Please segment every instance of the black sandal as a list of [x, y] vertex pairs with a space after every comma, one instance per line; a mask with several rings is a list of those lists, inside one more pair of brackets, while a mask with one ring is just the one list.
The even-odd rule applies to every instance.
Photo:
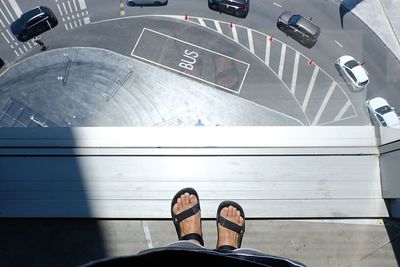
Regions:
[[[178, 237], [179, 240], [195, 240], [199, 242], [202, 246], [204, 246], [204, 242], [203, 237], [199, 234], [195, 233], [191, 233], [181, 237], [181, 233], [180, 222], [194, 215], [199, 212], [200, 212], [200, 200], [198, 195], [196, 191], [192, 188], [184, 188], [175, 194], [174, 198], [172, 199], [171, 206], [171, 215]], [[190, 195], [194, 195], [197, 199], [198, 202], [192, 207], [178, 214], [174, 214], [173, 210], [173, 206], [177, 203], [177, 199], [184, 193], [189, 193]]]
[[[242, 207], [237, 203], [233, 201], [223, 201], [219, 206], [217, 210], [217, 217], [216, 215], [217, 226], [217, 230], [219, 225], [218, 224], [219, 224], [223, 227], [227, 228], [239, 234], [237, 242], [238, 246], [240, 249], [245, 230], [245, 215]], [[241, 226], [225, 218], [220, 215], [222, 209], [229, 206], [233, 206], [234, 207], [238, 210], [240, 211], [240, 216], [244, 219], [244, 223]], [[237, 248], [229, 245], [223, 245], [219, 247], [216, 249], [231, 250], [235, 249]], [[219, 242], [219, 235], [218, 236], [217, 243], [218, 244]], [[218, 229], [217, 232], [219, 234]]]

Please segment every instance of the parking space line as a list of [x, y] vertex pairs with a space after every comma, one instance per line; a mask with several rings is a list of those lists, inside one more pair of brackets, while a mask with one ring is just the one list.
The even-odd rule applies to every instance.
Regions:
[[297, 81], [298, 69], [300, 54], [297, 50], [296, 50], [294, 62], [293, 68], [292, 79], [290, 91], [291, 91], [292, 95], [296, 94], [295, 93]]
[[278, 74], [279, 79], [282, 80], [284, 66], [286, 50], [286, 44], [282, 43], [281, 52], [279, 67]]
[[5, 15], [2, 9], [0, 7], [0, 13], [2, 14], [8, 25], [10, 25], [10, 21], [8, 19]]
[[252, 31], [250, 28], [247, 28], [247, 32], [248, 36], [249, 46], [250, 52], [254, 54], [255, 53], [254, 48], [254, 44], [253, 40]]
[[347, 111], [351, 104], [350, 100], [348, 99], [346, 103], [339, 112], [335, 118], [334, 121], [340, 120], [345, 113]]
[[10, 17], [12, 20], [13, 21], [15, 21], [15, 19], [13, 15], [11, 13], [9, 9], [6, 4], [5, 4], [3, 0], [1, 0], [1, 1]]
[[18, 18], [22, 15], [22, 12], [15, 0], [8, 0], [10, 4]]
[[232, 30], [233, 37], [234, 41], [238, 43], [239, 42], [238, 38], [237, 29], [236, 31], [236, 26], [232, 26], [231, 30]]
[[1, 32], [2, 35], [8, 44], [10, 44], [10, 42], [3, 32]]
[[203, 19], [202, 18], [198, 18], [199, 24], [204, 27], [207, 27]]
[[216, 20], [214, 20], [214, 22], [216, 29], [218, 33], [223, 34], [221, 27], [218, 21]]
[[266, 43], [265, 59], [264, 62], [267, 66], [269, 66], [270, 52], [271, 42], [269, 40], [270, 36], [267, 36]]
[[306, 109], [315, 83], [315, 81], [319, 71], [319, 67], [316, 65], [314, 68], [314, 70], [308, 87], [307, 90], [305, 97], [303, 101], [302, 108], [302, 109], [304, 113]]
[[332, 83], [327, 93], [324, 98], [322, 103], [316, 115], [313, 120], [311, 125], [316, 125], [318, 122], [322, 114], [325, 109], [330, 98], [336, 86], [337, 85], [335, 81], [332, 81]]

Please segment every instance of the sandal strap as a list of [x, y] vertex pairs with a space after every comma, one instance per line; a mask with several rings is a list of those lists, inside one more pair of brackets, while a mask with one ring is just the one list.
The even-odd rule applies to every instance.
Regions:
[[203, 237], [199, 234], [195, 233], [191, 233], [181, 237], [180, 240], [195, 240], [199, 242], [202, 246], [204, 246], [204, 242]]
[[227, 250], [234, 250], [238, 248], [228, 245], [221, 245], [223, 246], [218, 247], [218, 249]]
[[220, 223], [220, 225], [233, 231], [239, 234], [245, 233], [243, 227], [237, 224], [232, 222], [233, 221], [228, 220], [221, 216], [218, 216], [218, 223]]
[[200, 207], [199, 203], [196, 203], [194, 206], [188, 209], [187, 209], [180, 213], [176, 215], [175, 216], [175, 221], [180, 222], [196, 214], [196, 213], [200, 211]]

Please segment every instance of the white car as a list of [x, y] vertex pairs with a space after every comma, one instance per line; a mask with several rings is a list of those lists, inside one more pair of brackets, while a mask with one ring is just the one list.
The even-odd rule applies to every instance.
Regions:
[[372, 122], [375, 126], [384, 127], [400, 128], [400, 120], [393, 107], [391, 107], [385, 99], [381, 97], [376, 97], [371, 99], [366, 102], [367, 106]]
[[360, 65], [361, 64], [352, 57], [353, 56], [346, 55], [337, 59], [336, 63], [339, 68], [340, 73], [343, 78], [347, 81], [349, 81], [355, 91], [360, 91], [364, 89], [368, 85], [369, 81], [368, 74], [364, 67]]

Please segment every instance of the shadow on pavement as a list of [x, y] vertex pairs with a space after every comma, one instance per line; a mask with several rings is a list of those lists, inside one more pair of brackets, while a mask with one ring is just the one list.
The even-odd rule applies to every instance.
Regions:
[[354, 8], [361, 2], [364, 0], [343, 0], [340, 5], [339, 10], [341, 24], [342, 30], [343, 28], [343, 20], [344, 16]]
[[397, 263], [400, 267], [400, 221], [388, 218], [389, 219], [384, 219], [384, 224], [391, 244], [393, 249], [394, 254], [396, 258]]

